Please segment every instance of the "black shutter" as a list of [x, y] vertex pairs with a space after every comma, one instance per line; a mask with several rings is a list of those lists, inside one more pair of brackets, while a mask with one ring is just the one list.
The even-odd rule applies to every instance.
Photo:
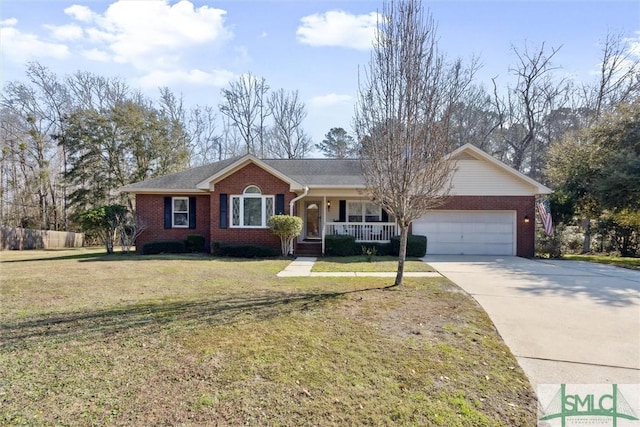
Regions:
[[168, 229], [172, 228], [172, 197], [164, 197], [164, 229]]
[[338, 222], [346, 222], [346, 200], [339, 200], [339, 218]]
[[189, 229], [195, 229], [196, 227], [196, 197], [189, 197]]
[[276, 197], [276, 207], [275, 211], [276, 215], [283, 215], [285, 212], [285, 199], [284, 194], [277, 194]]
[[382, 209], [381, 221], [384, 222], [389, 222], [389, 219], [388, 214], [386, 210]]
[[220, 216], [219, 220], [220, 224], [220, 229], [224, 229], [228, 228], [228, 194], [220, 194], [219, 201], [220, 201], [219, 212]]

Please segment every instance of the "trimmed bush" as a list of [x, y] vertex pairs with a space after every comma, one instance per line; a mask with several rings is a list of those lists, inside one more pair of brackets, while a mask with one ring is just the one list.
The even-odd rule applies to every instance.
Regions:
[[[406, 257], [422, 257], [426, 255], [427, 245], [427, 240], [426, 236], [418, 235], [408, 235]], [[391, 239], [391, 254], [395, 256], [399, 255], [400, 240], [400, 236], [393, 236]]]
[[142, 248], [142, 253], [145, 255], [167, 253], [184, 253], [186, 250], [185, 245], [185, 241], [181, 240], [161, 240], [157, 241], [153, 241], [145, 243]]
[[302, 231], [303, 225], [302, 218], [290, 215], [274, 215], [268, 218], [267, 223], [273, 233], [280, 238], [282, 255], [287, 256], [293, 253], [293, 241], [295, 237], [299, 236]]
[[250, 244], [225, 244], [216, 242], [213, 246], [216, 255], [221, 256], [244, 258], [259, 258], [276, 257], [280, 255], [279, 249], [267, 246], [254, 245]]
[[325, 254], [329, 256], [348, 256], [359, 255], [362, 253], [360, 244], [356, 244], [354, 236], [346, 235], [327, 235], [325, 238]]
[[186, 239], [186, 250], [189, 252], [203, 252], [205, 243], [205, 237], [201, 235], [188, 235]]
[[223, 244], [224, 243], [217, 241], [213, 241], [215, 242], [211, 242], [211, 244], [210, 251], [212, 255], [217, 256], [221, 256], [221, 249], [220, 249]]

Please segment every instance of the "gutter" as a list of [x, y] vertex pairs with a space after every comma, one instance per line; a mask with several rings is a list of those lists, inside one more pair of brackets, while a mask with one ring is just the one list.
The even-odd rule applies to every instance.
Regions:
[[300, 194], [302, 195], [296, 197], [290, 201], [290, 208], [289, 215], [293, 215], [293, 210], [295, 202], [303, 198], [308, 194], [309, 190], [308, 186], [305, 186], [303, 190], [304, 190], [303, 194]]

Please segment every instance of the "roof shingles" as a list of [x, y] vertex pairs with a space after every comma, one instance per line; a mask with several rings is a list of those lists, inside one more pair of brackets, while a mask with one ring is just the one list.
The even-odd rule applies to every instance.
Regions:
[[[276, 170], [296, 182], [309, 187], [323, 187], [346, 186], [356, 187], [363, 186], [364, 182], [359, 161], [352, 159], [345, 160], [327, 159], [266, 159], [258, 161]], [[242, 160], [242, 156], [233, 158], [193, 168], [180, 172], [162, 176], [124, 186], [120, 190], [134, 193], [148, 191], [172, 190], [191, 191], [198, 191], [197, 185], [225, 169]]]

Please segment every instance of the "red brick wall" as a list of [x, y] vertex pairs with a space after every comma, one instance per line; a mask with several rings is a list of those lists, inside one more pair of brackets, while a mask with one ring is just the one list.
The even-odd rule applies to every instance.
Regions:
[[187, 196], [183, 194], [164, 194], [160, 195], [144, 194], [136, 194], [136, 212], [138, 217], [147, 227], [136, 240], [136, 247], [137, 251], [141, 251], [144, 243], [155, 240], [176, 239], [180, 239], [184, 240], [188, 235], [195, 234], [199, 234], [205, 236], [205, 250], [208, 251], [210, 246], [210, 207], [208, 195], [196, 196], [196, 229], [182, 228], [178, 228], [164, 229], [164, 196]]
[[[516, 210], [516, 231], [517, 235], [516, 250], [516, 256], [531, 258], [535, 253], [535, 196], [452, 196], [444, 206], [437, 208], [443, 210]], [[529, 218], [529, 222], [525, 224], [524, 219], [526, 214]]]
[[[273, 235], [268, 228], [232, 228], [220, 229], [219, 194], [233, 195], [241, 195], [247, 186], [254, 185], [261, 189], [262, 195], [270, 195], [285, 194], [285, 213], [289, 215], [289, 202], [297, 195], [289, 191], [289, 184], [277, 178], [255, 164], [250, 164], [215, 184], [215, 192], [211, 193], [210, 208], [211, 215], [210, 230], [211, 241], [225, 243], [255, 244], [280, 248], [280, 241], [278, 237]], [[229, 196], [228, 215], [231, 211], [231, 200]], [[228, 220], [229, 226], [232, 221]]]

